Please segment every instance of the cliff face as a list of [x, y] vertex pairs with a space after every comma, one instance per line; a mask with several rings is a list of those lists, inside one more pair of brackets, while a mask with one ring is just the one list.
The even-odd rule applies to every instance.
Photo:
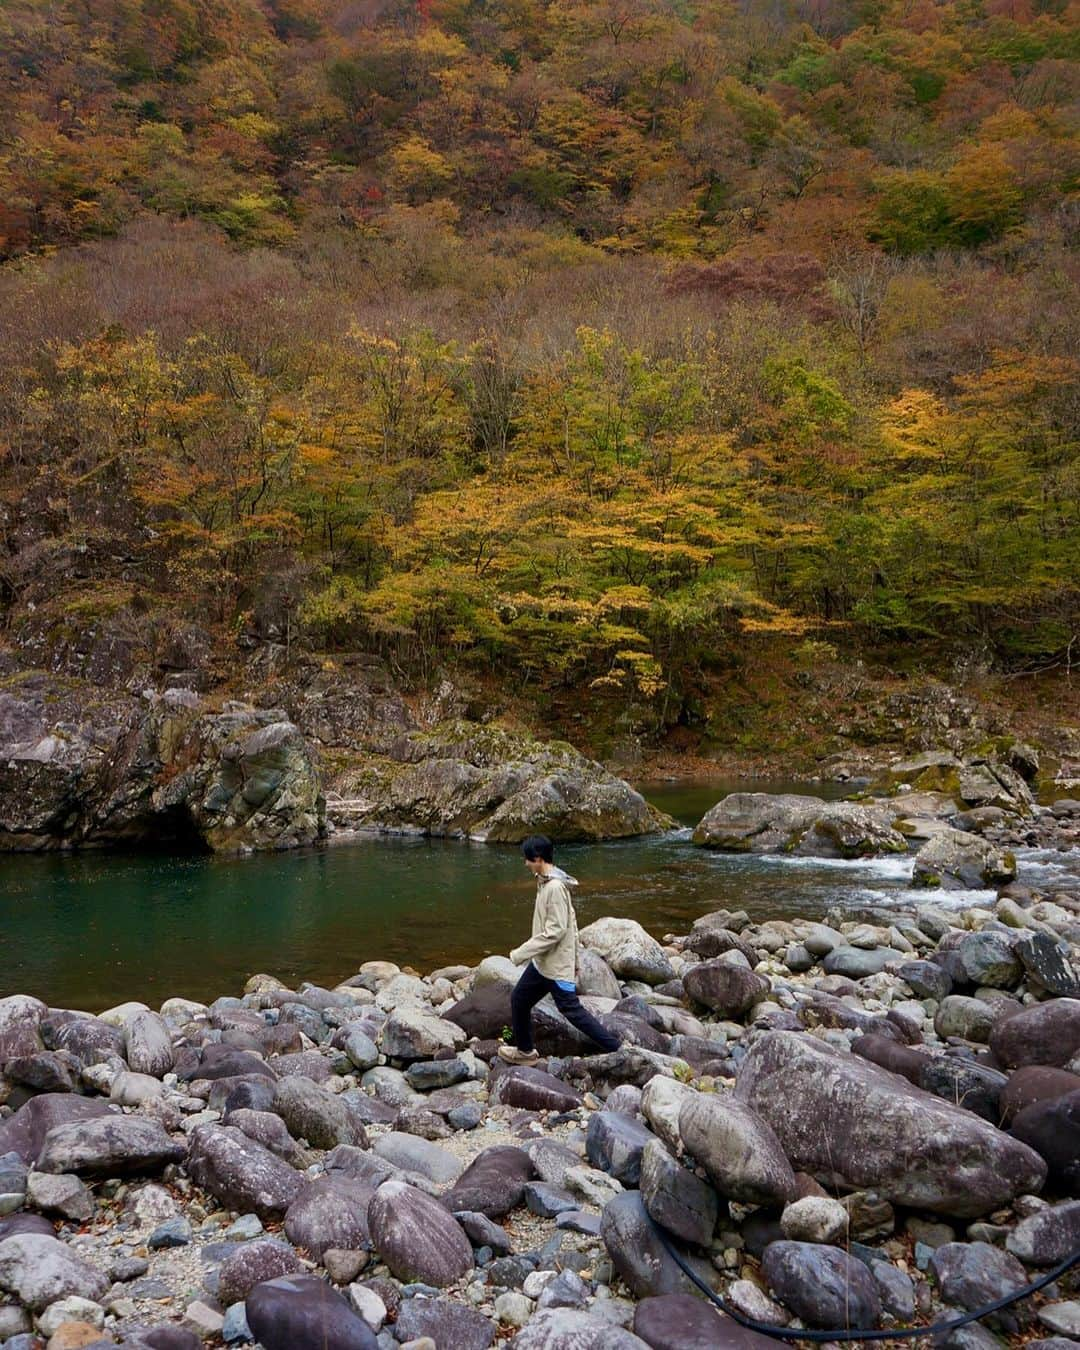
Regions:
[[0, 847], [15, 851], [135, 845], [204, 847], [218, 852], [285, 848], [313, 842], [324, 833], [324, 808], [315, 753], [283, 711], [228, 704], [219, 712], [206, 711], [192, 691], [172, 690], [142, 700], [118, 691], [104, 691], [85, 682], [32, 673], [9, 679], [0, 696]]
[[499, 729], [452, 720], [422, 731], [381, 668], [370, 665], [341, 678], [324, 674], [273, 690], [287, 708], [230, 702], [215, 707], [189, 688], [138, 697], [77, 679], [35, 672], [11, 676], [0, 691], [0, 847], [9, 851], [121, 846], [192, 847], [235, 852], [287, 848], [313, 843], [328, 832], [326, 797], [331, 801], [329, 828], [407, 831], [512, 842], [544, 830], [561, 839], [618, 838], [667, 828], [668, 820], [625, 783], [565, 744], [546, 744]]

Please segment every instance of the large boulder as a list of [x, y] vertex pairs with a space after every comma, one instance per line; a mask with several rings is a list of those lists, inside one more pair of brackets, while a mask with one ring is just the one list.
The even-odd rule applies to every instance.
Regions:
[[275, 1278], [256, 1286], [247, 1297], [245, 1312], [251, 1331], [265, 1350], [378, 1350], [379, 1342], [370, 1327], [351, 1307], [342, 1295], [314, 1275], [299, 1274]]
[[973, 1114], [926, 1093], [860, 1057], [841, 1052], [810, 1036], [779, 1031], [768, 1033], [753, 1045], [740, 1066], [735, 1093], [771, 1126], [785, 1155], [795, 1167], [817, 1176], [832, 1176], [850, 1188], [872, 1190], [894, 1203], [959, 1217], [976, 1217], [1008, 1203], [1017, 1195], [1040, 1190], [1047, 1166], [1039, 1155]]
[[54, 1237], [42, 1234], [24, 1233], [0, 1240], [0, 1289], [10, 1294], [31, 1310], [39, 1311], [62, 1298], [74, 1296], [99, 1302], [108, 1288], [108, 1281], [102, 1273]]
[[434, 1342], [435, 1350], [486, 1350], [495, 1339], [496, 1328], [494, 1323], [478, 1311], [447, 1299], [421, 1296], [408, 1299], [402, 1303], [393, 1329], [400, 1343], [408, 1343], [427, 1336]]
[[826, 802], [816, 797], [793, 794], [733, 793], [722, 799], [703, 818], [693, 833], [694, 844], [727, 851], [757, 853], [792, 853], [800, 855], [851, 858], [907, 851], [907, 840], [894, 827], [894, 811], [885, 803]]
[[685, 991], [694, 1001], [729, 1018], [741, 1017], [753, 1006], [767, 997], [771, 991], [770, 982], [744, 966], [720, 958], [700, 963], [684, 971], [682, 979]]
[[161, 1171], [167, 1164], [182, 1161], [187, 1151], [185, 1144], [171, 1138], [158, 1121], [133, 1115], [123, 1116], [106, 1116], [54, 1126], [46, 1136], [37, 1160], [37, 1168], [44, 1172], [72, 1172], [84, 1175], [107, 1177]]
[[703, 1167], [719, 1195], [744, 1203], [759, 1205], [783, 1205], [797, 1194], [796, 1178], [779, 1139], [765, 1117], [751, 1105], [730, 1093], [694, 1093], [685, 1100], [679, 1114], [679, 1132], [684, 1149]]
[[545, 1110], [564, 1111], [576, 1109], [582, 1102], [581, 1096], [564, 1081], [544, 1071], [528, 1066], [516, 1066], [499, 1072], [494, 1078], [491, 1087], [491, 1099], [493, 1103], [513, 1106], [528, 1110]]
[[30, 672], [0, 692], [0, 849], [33, 849], [141, 843], [201, 843], [216, 851], [243, 851], [311, 844], [323, 831], [324, 808], [316, 759], [301, 731], [279, 710], [261, 710], [234, 703], [221, 713], [206, 713], [190, 690], [169, 690], [148, 702], [107, 688], [96, 682]]
[[345, 801], [335, 809], [342, 823], [393, 830], [405, 828], [437, 836], [467, 837], [490, 842], [518, 842], [536, 831], [562, 841], [629, 837], [668, 829], [672, 822], [626, 783], [562, 742], [543, 743], [491, 726], [449, 722], [430, 732], [411, 732], [395, 739], [383, 754], [367, 755], [329, 783]]
[[370, 1248], [370, 1234], [367, 1221], [367, 1210], [376, 1188], [370, 1183], [338, 1174], [319, 1177], [307, 1182], [289, 1207], [284, 1222], [285, 1233], [294, 1246], [306, 1250], [316, 1262], [320, 1260], [327, 1249], [358, 1250]]
[[1006, 884], [1016, 879], [1016, 861], [1012, 853], [976, 835], [946, 827], [932, 836], [917, 853], [913, 867], [912, 886], [922, 888], [940, 888], [948, 890], [979, 889]]
[[368, 1141], [364, 1125], [343, 1099], [308, 1079], [298, 1076], [281, 1078], [274, 1088], [273, 1110], [284, 1122], [293, 1138], [306, 1140], [314, 1148], [329, 1150], [341, 1144], [366, 1147]]
[[375, 1247], [393, 1275], [404, 1282], [419, 1281], [439, 1288], [452, 1284], [473, 1267], [472, 1246], [462, 1228], [449, 1212], [435, 1200], [402, 1181], [390, 1179], [375, 1192], [368, 1207], [368, 1224]]
[[241, 1213], [254, 1212], [263, 1220], [282, 1218], [303, 1186], [304, 1176], [234, 1126], [202, 1125], [192, 1131], [186, 1168], [196, 1184], [208, 1191], [225, 1206]]
[[10, 1119], [0, 1124], [0, 1156], [8, 1152], [15, 1152], [28, 1164], [36, 1161], [47, 1134], [56, 1126], [107, 1117], [117, 1118], [118, 1114], [102, 1101], [66, 1093], [54, 1094], [49, 1093], [32, 1097], [21, 1106]]
[[627, 1186], [636, 1186], [640, 1178], [644, 1147], [655, 1137], [638, 1117], [620, 1111], [605, 1110], [593, 1114], [590, 1118], [586, 1134], [586, 1149], [588, 1160], [592, 1165], [605, 1171]]
[[378, 1038], [378, 1046], [388, 1057], [405, 1061], [430, 1060], [443, 1051], [453, 1051], [465, 1045], [466, 1033], [457, 1022], [444, 1019], [425, 1009], [405, 1005], [395, 1008], [381, 1028]]
[[628, 980], [638, 980], [655, 985], [674, 979], [675, 973], [663, 948], [635, 920], [605, 917], [580, 930], [579, 937], [582, 945], [601, 956], [616, 976]]
[[1029, 1008], [996, 1022], [990, 1035], [990, 1049], [999, 1063], [1009, 1067], [1036, 1065], [1065, 1066], [1080, 1049], [1080, 999], [1053, 999]]

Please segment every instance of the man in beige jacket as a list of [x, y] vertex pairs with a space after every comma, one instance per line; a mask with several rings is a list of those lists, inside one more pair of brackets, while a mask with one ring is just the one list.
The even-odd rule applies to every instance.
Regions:
[[499, 1047], [499, 1057], [509, 1064], [533, 1064], [539, 1057], [532, 1043], [531, 1010], [548, 993], [566, 1020], [608, 1052], [618, 1049], [622, 1042], [583, 1007], [576, 992], [578, 937], [576, 919], [569, 888], [578, 882], [553, 863], [553, 844], [546, 836], [534, 835], [525, 840], [521, 847], [528, 868], [538, 879], [531, 938], [509, 954], [516, 966], [528, 963], [513, 991], [511, 1002], [513, 1044]]

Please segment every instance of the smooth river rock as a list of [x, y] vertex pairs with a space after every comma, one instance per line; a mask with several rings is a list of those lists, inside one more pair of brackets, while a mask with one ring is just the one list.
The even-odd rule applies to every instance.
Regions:
[[56, 1238], [40, 1234], [25, 1233], [0, 1241], [0, 1289], [12, 1295], [27, 1307], [38, 1312], [61, 1298], [76, 1296], [97, 1302], [103, 1298], [109, 1282], [101, 1272]]
[[796, 1197], [797, 1185], [794, 1173], [778, 1137], [765, 1116], [745, 1100], [726, 1092], [716, 1094], [694, 1093], [685, 1100], [679, 1113], [679, 1132], [684, 1148], [704, 1169], [720, 1195], [744, 1203], [759, 1205], [782, 1205]]
[[1080, 1049], [1080, 999], [1058, 998], [1026, 1009], [996, 1023], [990, 1035], [990, 1048], [998, 1062], [1008, 1067], [1019, 1067], [1039, 1064], [1060, 1067], [1066, 1065]]
[[213, 1195], [226, 1207], [242, 1213], [255, 1212], [263, 1221], [282, 1218], [304, 1184], [304, 1176], [239, 1130], [231, 1126], [203, 1125], [192, 1131], [186, 1170], [195, 1182]]
[[170, 1137], [159, 1122], [134, 1115], [122, 1116], [107, 1116], [55, 1126], [46, 1136], [37, 1160], [38, 1170], [55, 1173], [70, 1172], [85, 1175], [109, 1177], [162, 1170], [167, 1164], [182, 1161], [187, 1151], [186, 1145]]
[[368, 1207], [368, 1225], [376, 1249], [395, 1277], [406, 1282], [419, 1281], [439, 1288], [453, 1283], [473, 1267], [472, 1247], [462, 1227], [439, 1202], [401, 1181], [392, 1178], [377, 1190]]
[[1046, 1164], [1036, 1152], [972, 1114], [924, 1092], [859, 1057], [839, 1051], [810, 1036], [780, 1031], [768, 1033], [751, 1048], [739, 1069], [736, 1091], [772, 1128], [783, 1152], [795, 1167], [818, 1176], [832, 1175], [854, 1189], [867, 1189], [892, 1202], [957, 1217], [977, 1217], [1010, 1202], [1017, 1195], [1039, 1191], [1046, 1177]]
[[810, 1326], [821, 1328], [872, 1328], [880, 1318], [881, 1306], [876, 1281], [868, 1268], [843, 1250], [831, 1246], [791, 1241], [780, 1241], [769, 1244], [763, 1256], [762, 1270], [775, 1296]]
[[315, 1275], [291, 1275], [270, 1280], [255, 1287], [246, 1299], [246, 1316], [251, 1330], [265, 1350], [378, 1350], [379, 1342], [370, 1327], [350, 1306], [344, 1297]]

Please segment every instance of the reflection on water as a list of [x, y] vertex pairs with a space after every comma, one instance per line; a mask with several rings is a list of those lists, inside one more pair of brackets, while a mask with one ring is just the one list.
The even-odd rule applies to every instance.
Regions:
[[[515, 848], [386, 836], [304, 852], [233, 859], [83, 854], [16, 856], [0, 859], [0, 994], [30, 991], [54, 1005], [98, 1009], [131, 997], [155, 1004], [174, 993], [204, 1000], [239, 991], [248, 974], [264, 970], [287, 980], [335, 984], [368, 959], [387, 959], [425, 970], [509, 950], [528, 934], [534, 885]], [[722, 907], [747, 909], [753, 917], [822, 916], [829, 907], [909, 904], [910, 857], [855, 862], [723, 855], [693, 848], [685, 828], [657, 838], [561, 849], [560, 861], [582, 881], [577, 904], [582, 924], [609, 913], [635, 918], [656, 934], [685, 931], [698, 915]], [[842, 787], [806, 785], [769, 783], [649, 787], [649, 798], [689, 826], [729, 790], [800, 791], [840, 797]], [[1080, 871], [1076, 855], [1032, 854], [1032, 882], [1043, 887]]]

